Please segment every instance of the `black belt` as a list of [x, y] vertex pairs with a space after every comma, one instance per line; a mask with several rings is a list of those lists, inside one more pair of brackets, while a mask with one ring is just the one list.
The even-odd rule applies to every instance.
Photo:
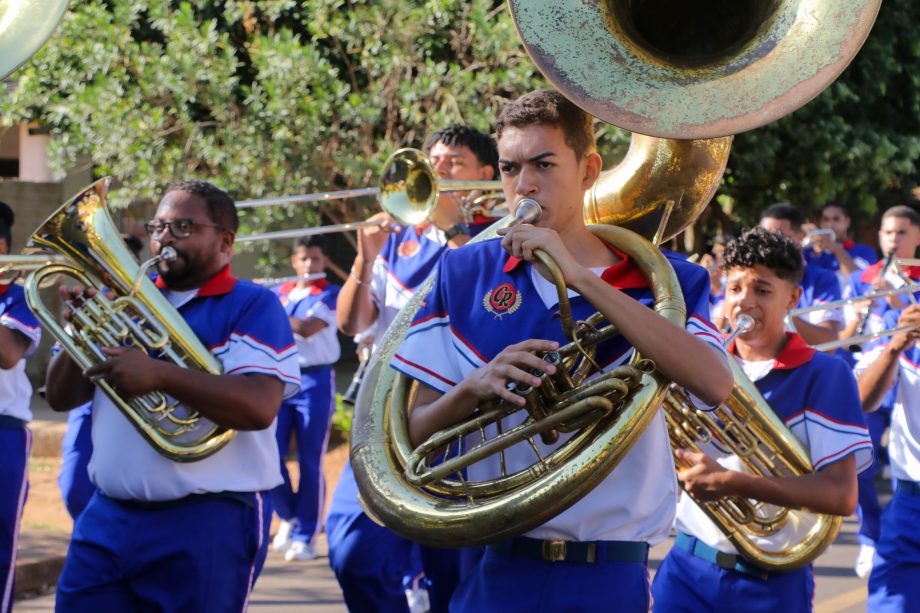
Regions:
[[319, 372], [331, 369], [333, 365], [331, 364], [322, 364], [324, 365], [302, 366], [300, 368], [300, 372], [303, 374], [308, 374], [314, 372]]
[[151, 511], [171, 509], [211, 500], [229, 500], [241, 503], [250, 507], [254, 506], [254, 494], [250, 492], [234, 492], [230, 491], [214, 492], [192, 494], [176, 499], [157, 501], [146, 501], [131, 499], [121, 499], [108, 496], [100, 491], [99, 494], [123, 506], [134, 509]]
[[486, 549], [511, 557], [520, 557], [555, 562], [577, 562], [584, 563], [607, 562], [636, 562], [647, 563], [649, 547], [648, 543], [627, 541], [593, 541], [581, 542], [552, 539], [542, 540], [523, 537], [517, 537], [509, 540], [487, 545]]
[[920, 495], [920, 483], [915, 482], [911, 481], [907, 481], [898, 479], [896, 485], [896, 492], [903, 493], [911, 495]]
[[9, 429], [21, 429], [25, 428], [26, 423], [24, 420], [14, 417], [6, 415], [0, 415], [0, 428]]
[[675, 541], [675, 546], [684, 550], [694, 556], [710, 562], [725, 570], [732, 570], [764, 580], [768, 580], [769, 572], [749, 562], [739, 555], [722, 552], [704, 543], [697, 538], [683, 532], [678, 532]]

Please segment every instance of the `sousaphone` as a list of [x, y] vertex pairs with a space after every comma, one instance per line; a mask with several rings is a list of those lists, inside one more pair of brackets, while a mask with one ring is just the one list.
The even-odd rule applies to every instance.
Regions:
[[[631, 229], [658, 242], [679, 233], [697, 217], [717, 188], [727, 159], [731, 135], [766, 124], [808, 102], [837, 77], [860, 49], [875, 19], [881, 0], [834, 2], [827, 0], [712, 0], [703, 4], [666, 0], [572, 1], [509, 0], [509, 7], [525, 47], [544, 75], [568, 98], [596, 117], [635, 132], [629, 153], [620, 165], [604, 174], [586, 197], [585, 216], [588, 222]], [[462, 470], [439, 481], [420, 481], [407, 467], [414, 451], [408, 437], [407, 416], [413, 393], [412, 384], [388, 366], [430, 284], [430, 279], [394, 321], [373, 357], [357, 401], [351, 440], [351, 462], [366, 510], [393, 531], [412, 540], [431, 545], [461, 546], [486, 543], [524, 532], [571, 506], [617, 465], [607, 456], [592, 457], [591, 453], [609, 454], [614, 447], [595, 443], [616, 439], [620, 458], [642, 433], [644, 419], [632, 417], [654, 413], [661, 403], [659, 393], [630, 390], [629, 395], [645, 394], [642, 407], [575, 428], [565, 453], [574, 461], [555, 463], [538, 457], [531, 469], [514, 475], [514, 488], [504, 488], [509, 479], [499, 478], [500, 483], [465, 484]], [[557, 423], [550, 414], [544, 423], [533, 418], [534, 433], [551, 432]], [[431, 439], [447, 440], [443, 431]]]

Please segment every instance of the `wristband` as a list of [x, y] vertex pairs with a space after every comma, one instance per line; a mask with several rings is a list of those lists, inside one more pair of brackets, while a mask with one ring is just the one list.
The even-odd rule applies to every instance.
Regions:
[[470, 235], [470, 229], [468, 225], [463, 223], [458, 223], [446, 231], [445, 232], [445, 237], [448, 241], [459, 235]]

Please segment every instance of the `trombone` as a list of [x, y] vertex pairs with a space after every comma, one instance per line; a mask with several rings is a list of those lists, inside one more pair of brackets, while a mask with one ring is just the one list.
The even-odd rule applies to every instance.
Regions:
[[[836, 301], [791, 310], [788, 315], [795, 317], [811, 312], [825, 310], [831, 310], [853, 305], [860, 302], [871, 301], [896, 295], [905, 294], [912, 303], [917, 304], [913, 293], [920, 292], [920, 283], [910, 283], [899, 288], [877, 291]], [[886, 336], [890, 336], [913, 329], [916, 326], [902, 326], [887, 330], [882, 330], [874, 332], [814, 345], [813, 348], [818, 351], [830, 351], [853, 345], [857, 345]], [[908, 260], [897, 259], [899, 265]], [[920, 260], [909, 260], [914, 261], [920, 262]]]
[[[413, 225], [423, 222], [434, 208], [440, 192], [467, 191], [496, 191], [501, 189], [501, 181], [459, 181], [451, 180], [439, 181], [437, 173], [425, 154], [416, 149], [404, 148], [393, 153], [384, 163], [378, 187], [347, 190], [292, 196], [240, 201], [236, 203], [238, 209], [262, 207], [307, 202], [319, 202], [373, 195], [377, 197], [383, 209], [403, 225]], [[345, 232], [380, 224], [380, 222], [361, 221], [311, 228], [275, 231], [238, 237], [235, 242], [246, 242], [307, 236], [336, 232]]]

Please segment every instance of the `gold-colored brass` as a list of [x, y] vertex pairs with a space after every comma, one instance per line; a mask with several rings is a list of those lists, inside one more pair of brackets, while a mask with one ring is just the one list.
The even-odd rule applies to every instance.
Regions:
[[671, 209], [661, 240], [666, 241], [680, 233], [696, 219], [710, 202], [720, 183], [730, 152], [732, 137], [692, 140], [665, 139], [633, 134], [627, 156], [613, 169], [603, 172], [595, 184], [585, 195], [584, 210], [586, 222], [626, 227], [652, 241], [664, 211]]
[[707, 3], [705, 10], [697, 3], [680, 0], [606, 0], [601, 2], [541, 0], [508, 0], [511, 14], [527, 52], [547, 79], [570, 100], [599, 119], [633, 132], [665, 138], [701, 139], [740, 133], [774, 121], [810, 101], [837, 77], [857, 53], [871, 29], [882, 0], [719, 0]]
[[[734, 359], [729, 359], [735, 382], [730, 398], [714, 411], [702, 411], [696, 408], [683, 390], [673, 385], [663, 405], [668, 427], [672, 450], [681, 449], [694, 452], [705, 452], [715, 440], [719, 448], [737, 456], [746, 472], [757, 475], [784, 477], [808, 475], [814, 472], [807, 450], [778, 417]], [[769, 571], [789, 571], [809, 564], [833, 542], [840, 528], [843, 517], [786, 508], [737, 497], [728, 497], [710, 502], [696, 503], [733, 544], [742, 555]], [[784, 536], [780, 531], [785, 526], [792, 526], [805, 535], [799, 541]], [[675, 463], [678, 470], [689, 468], [690, 464], [675, 454]]]
[[52, 34], [65, 11], [69, 0], [0, 0], [0, 79], [5, 78], [35, 54]]
[[[96, 182], [78, 194], [59, 209], [34, 232], [26, 251], [40, 255], [0, 256], [0, 268], [22, 268], [32, 270], [25, 282], [26, 297], [31, 310], [81, 368], [85, 369], [105, 359], [102, 347], [135, 346], [155, 357], [210, 374], [219, 375], [222, 371], [221, 363], [202, 345], [193, 331], [146, 275], [122, 240], [105, 206], [105, 197], [110, 182], [108, 178]], [[176, 462], [190, 462], [203, 459], [218, 451], [234, 437], [235, 431], [215, 424], [159, 391], [129, 401], [122, 398], [102, 377], [94, 382], [115, 404], [138, 431], [159, 453]], [[78, 286], [98, 288], [97, 295], [79, 305], [67, 304], [73, 314], [69, 331], [63, 327], [42, 300], [38, 290], [44, 280], [53, 275], [71, 278]], [[115, 296], [110, 299], [104, 295], [104, 289]]]
[[[515, 408], [494, 403], [456, 429], [440, 432], [417, 453], [409, 439], [407, 414], [412, 393], [411, 382], [388, 366], [430, 285], [430, 280], [419, 290], [390, 327], [367, 368], [367, 381], [375, 382], [360, 389], [352, 427], [351, 460], [362, 500], [369, 514], [395, 532], [413, 540], [435, 546], [470, 546], [496, 541], [534, 528], [580, 500], [612, 471], [646, 427], [663, 398], [668, 383], [636, 354], [629, 366], [597, 380], [584, 381], [596, 343], [616, 333], [596, 315], [587, 322], [573, 322], [560, 301], [561, 321], [573, 341], [558, 351], [575, 388], [554, 380], [555, 401], [538, 403], [547, 416], [537, 419], [532, 411], [523, 428], [507, 432], [505, 437], [486, 445], [501, 457], [503, 449], [512, 444], [528, 445], [536, 435], [573, 431], [573, 435], [549, 455], [536, 459], [530, 469], [476, 483], [460, 477], [456, 471], [485, 454], [486, 449], [473, 449], [470, 459], [447, 458], [450, 470], [435, 469], [434, 475], [422, 456], [442, 442], [455, 441], [466, 431], [476, 430], [486, 421], [498, 422]], [[680, 325], [684, 325], [685, 309], [682, 292], [669, 263], [647, 240], [625, 229], [605, 226], [590, 226], [593, 233], [627, 253], [648, 277], [654, 292], [656, 312]], [[557, 290], [565, 297], [565, 286], [557, 276]], [[495, 237], [492, 229], [477, 241]]]

